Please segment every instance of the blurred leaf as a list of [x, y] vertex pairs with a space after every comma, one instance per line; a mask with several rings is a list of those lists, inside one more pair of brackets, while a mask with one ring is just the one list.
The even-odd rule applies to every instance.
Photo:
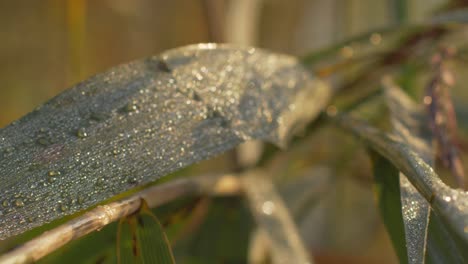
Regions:
[[168, 51], [160, 55], [116, 67], [107, 72], [89, 79], [51, 100], [40, 108], [0, 131], [0, 200], [3, 205], [0, 209], [0, 240], [59, 218], [90, 207], [117, 194], [152, 181], [201, 160], [209, 158], [234, 147], [244, 141], [255, 139], [262, 139], [284, 147], [291, 137], [317, 115], [327, 103], [331, 92], [327, 85], [316, 79], [292, 57], [252, 48], [234, 48], [226, 45], [200, 44]]
[[144, 202], [140, 212], [134, 215], [125, 218], [120, 221], [119, 226], [118, 245], [117, 249], [118, 253], [118, 263], [171, 263], [175, 263], [171, 247], [162, 227], [154, 214], [153, 215]]
[[252, 212], [259, 226], [268, 239], [269, 251], [271, 257], [272, 263], [314, 263], [309, 257], [309, 253], [303, 243], [293, 219], [281, 197], [275, 189], [272, 183], [271, 178], [267, 178], [263, 172], [259, 171], [254, 171], [246, 174], [243, 178], [243, 182], [246, 194], [246, 197]]
[[252, 227], [252, 218], [242, 200], [237, 197], [219, 197], [212, 199], [206, 215], [198, 227], [194, 231], [192, 235], [186, 236], [177, 241], [173, 247], [174, 254], [177, 262], [187, 264], [213, 264], [224, 263], [228, 264], [245, 263], [249, 241], [249, 234]]
[[403, 222], [402, 210], [400, 196], [399, 172], [388, 160], [375, 153], [371, 154], [373, 162], [373, 168], [375, 183], [375, 189], [377, 197], [378, 206], [384, 223], [387, 229], [394, 248], [401, 263], [408, 263], [407, 252], [407, 248], [405, 240], [405, 230]]

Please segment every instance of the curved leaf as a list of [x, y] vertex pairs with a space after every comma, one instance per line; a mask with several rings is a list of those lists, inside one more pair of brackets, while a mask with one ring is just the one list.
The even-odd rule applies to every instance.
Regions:
[[466, 231], [468, 224], [468, 193], [462, 190], [452, 189], [441, 181], [437, 174], [434, 171], [407, 143], [402, 141], [400, 137], [393, 135], [386, 134], [370, 126], [362, 121], [342, 115], [337, 117], [337, 122], [344, 128], [351, 131], [358, 136], [374, 150], [387, 159], [405, 175], [411, 183], [418, 191], [430, 204], [432, 208], [441, 219], [444, 224], [452, 233], [457, 242], [457, 248], [462, 249], [468, 247], [468, 234]]
[[126, 190], [152, 181], [169, 173], [232, 148], [242, 142], [251, 139], [263, 139], [284, 147], [295, 131], [316, 115], [328, 101], [330, 90], [321, 82], [313, 78], [294, 58], [252, 48], [236, 48], [224, 45], [200, 44], [172, 50], [157, 56], [122, 65], [87, 80], [64, 92], [33, 112], [0, 131], [0, 239], [6, 238], [66, 215], [85, 209]]
[[[432, 138], [428, 129], [425, 115], [423, 109], [415, 104], [405, 93], [388, 80], [384, 82], [387, 102], [390, 109], [392, 124], [394, 128], [394, 133], [400, 137], [403, 142], [405, 142], [431, 166], [434, 162], [432, 151]], [[405, 230], [408, 263], [425, 263], [425, 258], [427, 238], [427, 233], [429, 222], [430, 208], [429, 204], [419, 193], [408, 180], [404, 174], [400, 173], [399, 178], [399, 184], [401, 199], [401, 208], [403, 215], [403, 219]]]

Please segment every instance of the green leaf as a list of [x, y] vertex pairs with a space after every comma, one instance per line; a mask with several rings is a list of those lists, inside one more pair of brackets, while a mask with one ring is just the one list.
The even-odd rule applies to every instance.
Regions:
[[457, 246], [452, 250], [468, 248], [468, 234], [465, 229], [468, 225], [468, 194], [464, 191], [451, 188], [442, 182], [439, 177], [429, 165], [405, 142], [400, 137], [382, 132], [377, 129], [370, 126], [366, 123], [350, 117], [346, 115], [340, 115], [334, 120], [343, 128], [352, 132], [360, 138], [371, 148], [387, 159], [399, 170], [403, 173], [417, 190], [430, 204], [435, 213], [440, 217], [441, 221], [450, 233]]
[[173, 264], [175, 262], [170, 244], [165, 234], [163, 229], [155, 215], [150, 212], [145, 203], [140, 212], [134, 215], [122, 219], [119, 224], [118, 239], [118, 245], [117, 249], [118, 253], [118, 263], [144, 263]]
[[[447, 230], [438, 217], [431, 209], [429, 203], [424, 199], [403, 174], [400, 174], [400, 185], [401, 199], [406, 237], [406, 243], [408, 251], [408, 259], [410, 263], [440, 263], [440, 261], [447, 263], [463, 263], [463, 253], [459, 251], [455, 243]], [[434, 153], [432, 149], [432, 136], [429, 130], [427, 118], [421, 105], [417, 105], [400, 89], [387, 78], [385, 86], [385, 92], [388, 105], [390, 109], [392, 122], [394, 129], [394, 133], [398, 136], [430, 165], [434, 164]]]
[[[385, 79], [384, 84], [387, 103], [390, 109], [391, 119], [395, 134], [404, 142], [406, 142], [411, 149], [423, 158], [429, 165], [433, 165], [432, 138], [430, 132], [427, 127], [427, 119], [421, 106], [415, 104], [400, 88], [396, 87], [390, 79]], [[408, 180], [405, 175], [399, 174], [399, 180], [402, 211], [406, 237], [407, 257], [408, 262], [421, 264], [425, 263], [425, 258], [427, 238], [427, 233], [429, 222], [430, 209], [429, 204], [418, 192]]]
[[381, 216], [389, 235], [397, 255], [401, 263], [408, 263], [406, 242], [405, 239], [405, 230], [403, 222], [403, 218], [401, 209], [399, 171], [386, 159], [372, 151], [371, 156], [373, 163], [373, 171], [375, 183], [374, 186], [377, 198], [377, 201]]
[[70, 214], [86, 209], [118, 194], [153, 181], [196, 162], [210, 158], [230, 149], [247, 140], [260, 139], [282, 146], [286, 145], [291, 137], [319, 113], [327, 103], [331, 93], [327, 85], [314, 77], [293, 57], [253, 48], [237, 48], [226, 45], [200, 44], [168, 51], [160, 55], [119, 66], [85, 81], [57, 96], [41, 107], [14, 123], [0, 130], [0, 222], [0, 239], [4, 239]]

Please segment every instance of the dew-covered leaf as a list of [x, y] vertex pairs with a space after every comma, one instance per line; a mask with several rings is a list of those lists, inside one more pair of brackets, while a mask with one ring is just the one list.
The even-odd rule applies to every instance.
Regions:
[[[385, 93], [387, 101], [391, 114], [391, 119], [395, 134], [399, 136], [403, 142], [406, 142], [411, 149], [419, 155], [428, 164], [432, 166], [434, 162], [432, 151], [432, 138], [429, 131], [423, 109], [417, 105], [402, 91], [388, 80], [386, 80]], [[408, 263], [424, 263], [426, 249], [427, 233], [429, 222], [430, 208], [429, 204], [414, 187], [408, 180], [404, 174], [400, 173], [399, 178], [399, 184], [401, 199], [401, 207], [403, 218], [407, 252], [407, 257]]]
[[262, 139], [284, 147], [292, 135], [315, 116], [327, 102], [330, 95], [328, 87], [316, 79], [292, 57], [252, 48], [235, 48], [224, 45], [202, 44], [172, 50], [156, 56], [119, 66], [87, 80], [64, 92], [30, 114], [0, 130], [0, 239], [4, 239], [63, 216], [85, 209], [126, 190], [152, 181], [169, 173], [232, 148], [242, 142], [251, 139]]
[[367, 145], [387, 159], [399, 170], [407, 177], [410, 182], [425, 199], [430, 202], [432, 208], [443, 224], [450, 232], [452, 237], [456, 242], [456, 248], [461, 249], [468, 248], [468, 233], [466, 232], [468, 224], [468, 193], [462, 190], [451, 188], [441, 181], [439, 177], [429, 165], [405, 142], [400, 137], [393, 134], [387, 134], [379, 130], [368, 125], [367, 123], [345, 115], [339, 115], [336, 120], [341, 127], [352, 132], [362, 139]]
[[[400, 185], [401, 201], [406, 240], [406, 245], [408, 253], [408, 263], [440, 263], [441, 261], [447, 263], [462, 263], [463, 255], [457, 248], [455, 243], [441, 222], [431, 209], [429, 203], [410, 182], [404, 174], [400, 173]], [[410, 146], [426, 163], [432, 166], [434, 163], [434, 153], [432, 150], [432, 138], [427, 119], [422, 106], [415, 104], [404, 92], [387, 80], [385, 92], [387, 101], [391, 114], [391, 119], [394, 129], [394, 133]]]

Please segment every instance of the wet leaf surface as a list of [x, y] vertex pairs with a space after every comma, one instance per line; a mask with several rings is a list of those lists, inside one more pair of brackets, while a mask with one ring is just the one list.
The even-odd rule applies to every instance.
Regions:
[[294, 58], [251, 48], [244, 49], [212, 44], [201, 44], [172, 50], [157, 56], [118, 66], [104, 73], [88, 79], [54, 98], [38, 109], [0, 131], [0, 240], [59, 218], [90, 207], [119, 193], [152, 181], [195, 162], [212, 157], [250, 139], [262, 139], [284, 147], [292, 134], [312, 119], [328, 100], [330, 92], [326, 85], [312, 77]]
[[468, 224], [468, 194], [463, 190], [451, 188], [441, 181], [439, 177], [434, 171], [413, 149], [408, 143], [402, 141], [401, 137], [391, 134], [387, 134], [372, 127], [362, 121], [341, 114], [337, 119], [338, 124], [357, 135], [370, 147], [388, 160], [407, 177], [410, 182], [424, 198], [426, 201], [430, 202], [432, 208], [443, 224], [452, 235], [457, 247], [452, 250], [459, 250], [468, 247], [468, 235], [466, 231]]
[[[432, 166], [434, 163], [432, 148], [432, 137], [427, 125], [427, 119], [422, 108], [414, 103], [403, 91], [391, 83], [387, 83], [385, 93], [387, 101], [391, 114], [391, 119], [395, 134], [399, 136], [405, 142], [417, 153], [423, 158], [425, 162]], [[429, 223], [430, 207], [428, 202], [419, 193], [413, 185], [408, 180], [404, 174], [400, 173], [399, 178], [399, 184], [401, 199], [401, 208], [405, 230], [408, 263], [424, 263], [426, 249], [427, 233]]]
[[[463, 263], [463, 255], [457, 248], [456, 244], [438, 217], [431, 209], [429, 203], [408, 180], [404, 174], [400, 173], [399, 177], [403, 220], [405, 228], [406, 245], [408, 254], [408, 263]], [[432, 145], [432, 136], [428, 124], [429, 122], [423, 108], [412, 101], [402, 90], [390, 83], [388, 83], [385, 91], [387, 102], [390, 109], [393, 128], [396, 135], [400, 137], [402, 141], [407, 143], [427, 164], [433, 166], [435, 156]]]

